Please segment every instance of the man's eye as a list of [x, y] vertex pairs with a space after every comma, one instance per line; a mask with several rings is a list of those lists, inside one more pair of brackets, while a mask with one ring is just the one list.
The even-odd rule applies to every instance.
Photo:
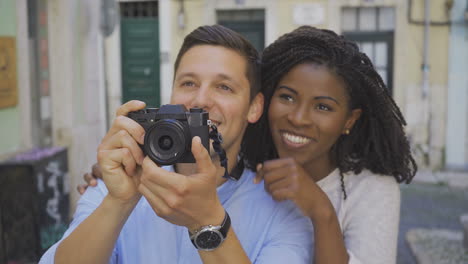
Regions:
[[187, 82], [183, 82], [182, 85], [182, 86], [191, 87], [195, 86], [195, 83], [190, 81], [185, 81]]
[[280, 94], [279, 97], [284, 100], [291, 102], [293, 101], [293, 97], [287, 94]]
[[225, 85], [221, 84], [223, 85], [219, 85], [219, 88], [226, 91], [232, 91], [232, 90], [229, 86]]

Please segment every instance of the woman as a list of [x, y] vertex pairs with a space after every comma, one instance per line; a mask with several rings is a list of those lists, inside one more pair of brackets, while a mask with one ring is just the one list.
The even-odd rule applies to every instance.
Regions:
[[[409, 183], [417, 171], [417, 166], [411, 154], [409, 144], [404, 132], [405, 120], [379, 75], [366, 55], [360, 52], [356, 44], [330, 31], [304, 26], [282, 36], [264, 50], [262, 60], [262, 88], [265, 98], [264, 114], [259, 122], [248, 128], [243, 151], [248, 168], [258, 164], [256, 182], [265, 181], [265, 187], [275, 200], [292, 200], [314, 224], [314, 257], [316, 263], [385, 263], [395, 263], [399, 220], [400, 198], [398, 183], [404, 182]], [[265, 135], [259, 144], [259, 135]]]
[[[418, 169], [410, 151], [410, 147], [404, 132], [405, 120], [379, 75], [366, 55], [360, 52], [356, 44], [330, 31], [303, 26], [281, 37], [265, 49], [262, 60], [262, 91], [265, 97], [264, 113], [260, 121], [248, 128], [241, 152], [246, 166], [257, 171], [256, 183], [264, 180], [265, 187], [275, 200], [292, 200], [314, 224], [314, 253], [315, 263], [395, 263], [399, 220], [400, 198], [398, 183], [404, 182], [409, 183]], [[86, 174], [85, 179], [93, 184], [91, 174]], [[99, 170], [93, 169], [93, 174], [99, 174]]]

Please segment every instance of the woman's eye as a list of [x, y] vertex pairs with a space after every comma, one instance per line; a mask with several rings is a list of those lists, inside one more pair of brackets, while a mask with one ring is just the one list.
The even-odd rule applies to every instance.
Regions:
[[319, 104], [317, 107], [317, 109], [324, 111], [331, 111], [332, 109], [328, 106], [323, 104]]
[[280, 94], [279, 97], [284, 100], [291, 102], [293, 101], [293, 97], [287, 94]]

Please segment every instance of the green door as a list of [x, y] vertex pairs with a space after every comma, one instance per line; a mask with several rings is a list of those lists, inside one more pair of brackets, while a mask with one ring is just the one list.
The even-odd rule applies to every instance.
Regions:
[[250, 41], [257, 50], [257, 51], [262, 52], [264, 48], [265, 40], [264, 36], [265, 34], [265, 30], [264, 21], [219, 21], [218, 23], [239, 33], [245, 37], [246, 39]]
[[158, 17], [122, 17], [121, 22], [121, 44], [122, 72], [122, 103], [135, 99], [146, 102], [147, 106], [159, 107], [160, 101], [160, 95], [159, 46]]
[[255, 48], [260, 52], [262, 52], [265, 46], [265, 11], [262, 9], [254, 9], [250, 10], [217, 10], [217, 20], [218, 24], [222, 25], [235, 31], [239, 33], [252, 43]]

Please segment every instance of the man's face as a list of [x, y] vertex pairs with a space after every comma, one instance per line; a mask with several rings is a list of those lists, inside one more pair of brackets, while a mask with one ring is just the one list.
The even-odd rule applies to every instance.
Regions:
[[[171, 100], [171, 104], [183, 104], [188, 108], [198, 107], [208, 111], [210, 120], [216, 124], [223, 137], [223, 146], [226, 151], [229, 160], [234, 160], [239, 152], [243, 134], [248, 122], [256, 122], [261, 114], [263, 106], [263, 99], [260, 94], [250, 103], [250, 85], [246, 75], [247, 60], [235, 51], [220, 46], [206, 45], [199, 45], [191, 48], [182, 56], [179, 66], [176, 70], [175, 75]], [[210, 151], [213, 156], [214, 151]]]

